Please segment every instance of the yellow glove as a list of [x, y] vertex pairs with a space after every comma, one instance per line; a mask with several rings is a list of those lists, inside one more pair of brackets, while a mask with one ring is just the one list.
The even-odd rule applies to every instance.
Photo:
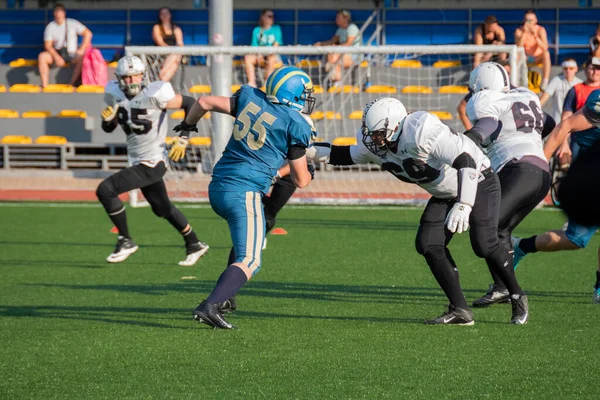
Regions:
[[101, 113], [103, 120], [107, 122], [111, 122], [115, 117], [119, 108], [118, 104], [113, 107], [111, 106], [107, 106]]
[[175, 162], [177, 162], [185, 158], [186, 152], [186, 148], [189, 141], [188, 137], [184, 136], [179, 136], [173, 143], [169, 152], [168, 157]]

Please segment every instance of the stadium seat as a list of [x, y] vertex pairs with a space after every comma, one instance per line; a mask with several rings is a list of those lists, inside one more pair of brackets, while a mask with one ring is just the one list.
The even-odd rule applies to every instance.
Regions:
[[356, 86], [348, 85], [344, 85], [343, 87], [335, 86], [333, 86], [328, 89], [328, 93], [341, 93], [339, 92], [348, 93], [360, 93], [360, 88]]
[[365, 89], [366, 94], [367, 93], [376, 94], [393, 94], [397, 93], [397, 91], [396, 87], [392, 86], [384, 85], [373, 85]]
[[241, 59], [237, 59], [232, 61], [232, 66], [235, 67], [241, 67], [243, 64], [243, 60]]
[[320, 85], [314, 85], [314, 94], [320, 94], [324, 93], [324, 90], [322, 86]]
[[85, 111], [75, 110], [61, 110], [56, 116], [56, 117], [63, 118], [87, 118], [87, 114]]
[[0, 93], [2, 93], [6, 92], [6, 86], [1, 84], [0, 85]]
[[174, 143], [177, 138], [178, 137], [166, 137], [165, 140], [166, 145], [170, 145]]
[[173, 119], [179, 119], [177, 120], [183, 119], [185, 115], [185, 111], [183, 110], [177, 110], [170, 114], [170, 118]]
[[362, 68], [367, 68], [369, 66], [369, 62], [367, 60], [363, 60], [360, 64], [359, 66]]
[[447, 85], [439, 88], [439, 93], [442, 94], [465, 94], [469, 93], [469, 88], [466, 86], [451, 85]]
[[11, 119], [15, 118], [19, 118], [19, 114], [16, 110], [4, 109], [0, 109], [0, 118], [11, 118]]
[[347, 146], [356, 145], [357, 141], [355, 137], [338, 137], [333, 140], [332, 145], [341, 146]]
[[231, 88], [231, 92], [234, 93], [238, 91], [241, 87], [241, 85], [232, 85]]
[[113, 61], [111, 62], [107, 62], [107, 67], [110, 68], [117, 68], [118, 63], [117, 61]]
[[30, 144], [32, 143], [32, 139], [28, 136], [16, 135], [8, 135], [3, 137], [0, 141], [1, 144]]
[[396, 68], [420, 68], [423, 66], [422, 65], [421, 61], [417, 60], [394, 60], [391, 65], [391, 67]]
[[27, 111], [22, 113], [21, 116], [23, 118], [45, 118], [51, 116], [52, 112], [45, 110], [30, 110], [32, 111]]
[[9, 66], [13, 68], [19, 67], [32, 66], [37, 66], [37, 60], [31, 59], [30, 59], [19, 58], [14, 60], [9, 63]]
[[41, 92], [41, 87], [31, 84], [13, 84], [9, 89], [10, 92], [19, 93], [37, 93]]
[[193, 137], [189, 139], [189, 144], [193, 146], [210, 146], [212, 142], [210, 137]]
[[311, 114], [311, 120], [312, 118], [315, 122], [316, 121], [324, 119], [333, 120], [333, 119], [337, 120], [341, 120], [342, 118], [341, 114], [339, 112], [329, 111], [324, 112], [322, 111], [316, 111]]
[[452, 120], [453, 118], [452, 114], [450, 112], [444, 111], [430, 111], [431, 114], [435, 115], [441, 120]]
[[431, 87], [425, 86], [407, 86], [402, 89], [402, 93], [409, 94], [429, 94], [433, 93], [433, 89]]
[[42, 135], [36, 139], [34, 143], [37, 144], [53, 144], [55, 145], [58, 144], [60, 145], [68, 143], [66, 138], [62, 136]]
[[76, 92], [79, 93], [104, 93], [104, 87], [99, 85], [82, 85], [78, 87], [77, 86]]
[[304, 59], [297, 63], [296, 62], [296, 67], [301, 68], [316, 67], [320, 67], [321, 63], [320, 61], [316, 60], [312, 60]]
[[70, 93], [74, 92], [74, 87], [68, 84], [50, 84], [44, 88], [43, 91], [45, 93]]
[[209, 85], [193, 85], [189, 90], [190, 93], [194, 93], [207, 94], [211, 92], [211, 89]]
[[349, 119], [356, 120], [362, 119], [363, 113], [363, 111], [361, 110], [357, 110], [352, 112], [349, 114]]
[[438, 60], [440, 61], [436, 61], [433, 65], [434, 68], [445, 68], [456, 67], [460, 67], [462, 64], [460, 60]]

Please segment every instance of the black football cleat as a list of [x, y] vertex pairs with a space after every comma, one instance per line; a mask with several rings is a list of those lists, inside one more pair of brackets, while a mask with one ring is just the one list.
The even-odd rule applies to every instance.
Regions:
[[197, 321], [219, 329], [235, 329], [235, 326], [226, 321], [221, 313], [219, 309], [222, 303], [209, 303], [205, 300], [194, 309], [193, 314], [193, 318]]
[[494, 304], [510, 302], [510, 298], [509, 293], [507, 289], [499, 290], [495, 284], [491, 284], [489, 288], [485, 295], [473, 302], [472, 306], [477, 308], [486, 307]]
[[457, 308], [450, 304], [447, 311], [439, 317], [434, 319], [424, 320], [425, 324], [438, 325], [458, 325], [469, 326], [474, 325], [473, 315], [472, 311], [467, 309]]
[[529, 318], [528, 307], [528, 298], [526, 294], [521, 295], [512, 295], [511, 297], [512, 313], [511, 324], [523, 325], [527, 323]]
[[232, 313], [237, 309], [237, 305], [236, 296], [234, 295], [221, 304], [219, 310], [222, 313]]
[[186, 259], [177, 263], [181, 266], [192, 266], [203, 256], [209, 251], [209, 247], [206, 243], [198, 242], [190, 245], [186, 245]]

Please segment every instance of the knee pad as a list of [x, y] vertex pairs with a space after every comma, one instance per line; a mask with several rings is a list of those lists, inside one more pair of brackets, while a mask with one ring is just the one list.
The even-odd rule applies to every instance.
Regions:
[[112, 198], [118, 196], [118, 194], [114, 188], [114, 185], [112, 184], [112, 180], [109, 178], [101, 182], [99, 186], [97, 187], [96, 194], [97, 198], [101, 201]]
[[448, 259], [445, 247], [439, 246], [430, 246], [422, 253], [426, 260], [430, 265], [435, 262], [441, 260], [446, 260]]
[[487, 258], [498, 249], [502, 249], [504, 251], [509, 250], [502, 246], [498, 240], [495, 244], [490, 245], [484, 240], [477, 240], [472, 243], [472, 248], [476, 256], [485, 259]]
[[151, 205], [152, 210], [155, 215], [161, 218], [166, 218], [170, 217], [174, 208], [174, 206], [170, 203], [167, 205], [160, 204], [156, 205]]

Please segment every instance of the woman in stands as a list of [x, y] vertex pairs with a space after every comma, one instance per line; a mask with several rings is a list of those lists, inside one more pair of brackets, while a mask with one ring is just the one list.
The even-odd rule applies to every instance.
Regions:
[[[163, 7], [159, 9], [158, 19], [158, 23], [153, 26], [152, 35], [153, 40], [156, 46], [183, 46], [183, 36], [181, 28], [173, 23], [172, 19], [171, 10], [167, 7]], [[170, 82], [182, 61], [182, 56], [179, 54], [170, 54], [165, 58], [160, 72], [158, 78], [165, 82]]]

